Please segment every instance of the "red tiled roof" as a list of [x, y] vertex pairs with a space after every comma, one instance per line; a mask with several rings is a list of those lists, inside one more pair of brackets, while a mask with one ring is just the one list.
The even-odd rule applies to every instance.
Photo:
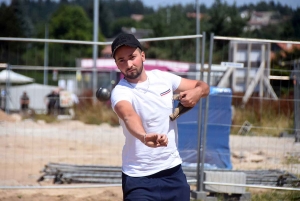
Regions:
[[300, 49], [300, 44], [296, 44], [282, 43], [277, 43], [277, 44], [282, 50], [287, 51], [291, 51], [295, 48]]

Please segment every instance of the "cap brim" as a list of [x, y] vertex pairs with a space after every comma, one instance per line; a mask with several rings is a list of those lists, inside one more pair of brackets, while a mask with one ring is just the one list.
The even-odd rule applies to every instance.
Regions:
[[140, 47], [135, 44], [127, 43], [129, 44], [121, 44], [115, 48], [113, 52], [112, 53], [112, 57], [114, 57], [115, 53], [117, 50], [119, 48], [123, 46], [127, 46], [141, 49], [142, 51], [141, 47]]

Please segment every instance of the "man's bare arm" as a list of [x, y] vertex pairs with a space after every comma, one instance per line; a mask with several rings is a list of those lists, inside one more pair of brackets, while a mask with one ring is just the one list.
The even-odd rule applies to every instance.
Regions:
[[116, 104], [115, 108], [114, 108], [117, 114], [124, 122], [128, 130], [133, 136], [137, 138], [142, 142], [144, 141], [144, 136], [146, 133], [142, 125], [142, 122], [140, 118], [134, 110], [131, 104], [127, 101], [121, 101]]
[[136, 113], [131, 104], [127, 101], [121, 101], [119, 102], [118, 102], [114, 108], [114, 109], [117, 114], [124, 122], [126, 126], [126, 127], [131, 134], [138, 139], [143, 143], [150, 147], [152, 147], [167, 146], [168, 140], [167, 136], [163, 134], [149, 133], [147, 134], [143, 127], [142, 121], [138, 114]]
[[209, 87], [205, 82], [201, 81], [182, 78], [181, 82], [179, 86], [175, 92], [180, 94], [180, 98], [179, 98], [182, 105], [186, 107], [194, 107], [200, 99], [201, 98], [206, 97], [209, 93]]

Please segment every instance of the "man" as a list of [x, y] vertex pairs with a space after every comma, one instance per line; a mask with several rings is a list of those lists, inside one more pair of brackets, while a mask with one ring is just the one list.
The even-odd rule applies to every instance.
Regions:
[[21, 111], [23, 112], [27, 112], [29, 105], [29, 101], [30, 101], [28, 96], [26, 92], [23, 92], [23, 93], [20, 99]]
[[147, 200], [156, 201], [190, 201], [190, 188], [181, 167], [182, 160], [177, 149], [177, 141], [178, 137], [176, 121], [171, 121], [169, 116], [173, 111], [173, 102], [172, 97], [174, 93], [179, 93], [182, 106], [191, 107], [195, 106], [199, 99], [209, 94], [209, 87], [205, 82], [182, 78], [174, 74], [155, 70], [146, 72], [143, 66], [145, 59], [145, 54], [139, 41], [132, 34], [121, 34], [112, 42], [112, 55], [118, 68], [123, 73], [124, 77], [112, 91], [111, 101], [113, 109], [119, 117], [123, 132], [126, 138], [122, 156], [122, 187], [124, 200], [133, 201], [143, 201]]
[[[51, 93], [46, 96], [44, 101], [46, 102], [47, 106], [47, 115], [52, 115], [58, 112], [57, 110], [58, 110], [59, 99], [59, 95], [57, 91], [58, 90], [52, 90]], [[47, 99], [49, 100], [46, 100]]]

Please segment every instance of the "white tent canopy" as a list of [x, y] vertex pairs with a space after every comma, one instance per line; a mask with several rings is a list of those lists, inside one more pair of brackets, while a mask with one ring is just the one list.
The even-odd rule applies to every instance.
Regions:
[[8, 102], [8, 106], [9, 110], [19, 110], [20, 108], [20, 97], [22, 96], [23, 92], [26, 92], [30, 100], [29, 107], [30, 108], [35, 110], [36, 111], [46, 111], [47, 107], [44, 101], [46, 96], [53, 91], [57, 89], [57, 86], [44, 85], [35, 83], [23, 85], [18, 86], [14, 86], [10, 87], [10, 94]]
[[11, 83], [26, 83], [33, 82], [34, 80], [34, 79], [20, 74], [16, 73], [11, 70], [2, 70], [0, 73], [0, 83], [6, 83], [7, 81]]

